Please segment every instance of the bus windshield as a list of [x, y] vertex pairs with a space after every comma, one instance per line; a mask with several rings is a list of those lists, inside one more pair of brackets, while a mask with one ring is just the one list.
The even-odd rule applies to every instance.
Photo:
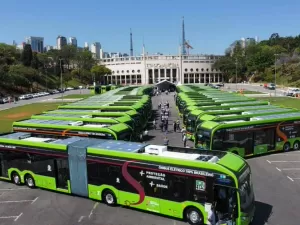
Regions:
[[195, 124], [196, 116], [192, 115], [188, 115], [186, 123], [186, 128], [187, 132], [191, 132], [191, 133], [195, 131]]
[[195, 138], [196, 138], [197, 148], [203, 149], [204, 150], [208, 150], [210, 149], [211, 139], [211, 132], [207, 130], [202, 129], [200, 128], [197, 132], [197, 134]]
[[118, 136], [118, 140], [131, 141], [131, 132], [129, 131], [125, 131], [120, 133], [116, 136]]
[[239, 190], [241, 206], [241, 211], [244, 213], [250, 213], [253, 208], [255, 203], [254, 204], [255, 199], [254, 198], [254, 194], [252, 180], [250, 169], [249, 166], [244, 173], [240, 176], [239, 181]]

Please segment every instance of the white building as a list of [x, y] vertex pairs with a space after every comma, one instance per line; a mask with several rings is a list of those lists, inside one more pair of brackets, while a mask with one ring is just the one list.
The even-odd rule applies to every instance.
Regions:
[[76, 37], [69, 37], [69, 44], [73, 46], [77, 47], [77, 41]]
[[57, 39], [57, 49], [60, 50], [61, 50], [63, 46], [67, 45], [67, 41], [66, 37], [62, 36], [58, 36]]
[[146, 55], [145, 57], [141, 56], [135, 57], [127, 57], [103, 58], [100, 62], [113, 71], [112, 74], [107, 76], [108, 83], [115, 84], [133, 85], [136, 84], [154, 84], [163, 80], [167, 80], [173, 83], [215, 83], [223, 81], [222, 72], [212, 68], [213, 63], [222, 56], [206, 55], [191, 55], [187, 56], [175, 55]]
[[35, 37], [31, 36], [26, 38], [26, 43], [31, 45], [32, 50], [33, 52], [37, 52], [42, 53], [44, 49], [44, 38], [42, 37]]
[[15, 47], [17, 48], [17, 49], [22, 51], [23, 49], [24, 51], [25, 44], [27, 43], [23, 42]]
[[95, 42], [91, 44], [91, 53], [92, 53], [94, 58], [96, 59], [100, 59], [101, 53], [101, 44], [99, 42]]
[[89, 49], [89, 45], [88, 42], [85, 42], [84, 44], [84, 48], [87, 49]]

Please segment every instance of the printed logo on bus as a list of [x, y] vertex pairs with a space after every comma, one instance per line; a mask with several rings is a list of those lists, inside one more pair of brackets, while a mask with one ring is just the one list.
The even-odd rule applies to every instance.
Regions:
[[287, 142], [288, 140], [287, 136], [280, 130], [280, 125], [285, 122], [282, 122], [278, 124], [276, 128], [276, 133], [278, 136], [279, 137], [282, 139], [283, 139], [284, 142]]
[[137, 202], [133, 203], [131, 203], [128, 201], [125, 202], [127, 206], [133, 205], [137, 205], [142, 204], [145, 198], [145, 193], [144, 189], [141, 184], [130, 175], [127, 169], [129, 164], [133, 162], [134, 161], [128, 161], [124, 163], [122, 167], [122, 174], [126, 181], [135, 189], [136, 189], [139, 195], [139, 200]]

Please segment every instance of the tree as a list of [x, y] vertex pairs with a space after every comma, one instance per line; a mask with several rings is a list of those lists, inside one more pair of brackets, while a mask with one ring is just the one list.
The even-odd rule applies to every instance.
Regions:
[[24, 86], [32, 89], [33, 87], [33, 82], [37, 80], [38, 72], [38, 71], [30, 67], [28, 67], [21, 65], [14, 65], [9, 68], [9, 75], [14, 78], [15, 83], [21, 86]]
[[96, 83], [100, 81], [100, 84], [106, 84], [106, 79], [105, 75], [109, 75], [111, 74], [111, 70], [106, 67], [103, 65], [94, 65], [91, 69], [91, 73], [94, 75]]
[[67, 46], [63, 46], [60, 52], [60, 56], [64, 59], [65, 63], [66, 64], [68, 69], [70, 69], [71, 60], [74, 60], [76, 55], [77, 51], [76, 47], [71, 45], [65, 45]]
[[77, 73], [80, 80], [83, 81], [82, 76], [82, 72], [85, 71], [90, 71], [93, 66], [94, 64], [95, 66], [95, 60], [93, 58], [92, 53], [86, 50], [85, 50], [81, 52], [78, 51], [76, 55], [74, 60], [77, 67]]
[[33, 52], [32, 56], [31, 65], [32, 68], [37, 69], [39, 68], [40, 64], [38, 57], [38, 56], [37, 52]]
[[24, 47], [24, 49], [21, 55], [21, 60], [23, 64], [23, 65], [28, 67], [31, 66], [31, 62], [33, 57], [33, 55], [32, 51], [31, 46], [30, 44], [26, 44]]

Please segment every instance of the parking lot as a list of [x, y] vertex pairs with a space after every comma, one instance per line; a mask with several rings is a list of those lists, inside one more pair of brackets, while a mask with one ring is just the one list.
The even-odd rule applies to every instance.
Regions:
[[79, 197], [62, 194], [39, 189], [29, 189], [24, 186], [16, 186], [8, 182], [0, 182], [0, 225], [72, 225], [76, 224], [81, 225], [91, 225], [95, 224], [100, 225], [175, 225], [180, 225], [187, 224], [181, 221], [168, 218], [145, 212], [140, 212], [136, 210], [119, 207], [109, 207], [102, 203]]
[[293, 152], [273, 154], [252, 158], [247, 160], [251, 166], [256, 199], [256, 213], [257, 217], [254, 222], [255, 225], [299, 225], [300, 217], [299, 210], [300, 212], [300, 194], [299, 196], [300, 188], [300, 151], [291, 151]]

